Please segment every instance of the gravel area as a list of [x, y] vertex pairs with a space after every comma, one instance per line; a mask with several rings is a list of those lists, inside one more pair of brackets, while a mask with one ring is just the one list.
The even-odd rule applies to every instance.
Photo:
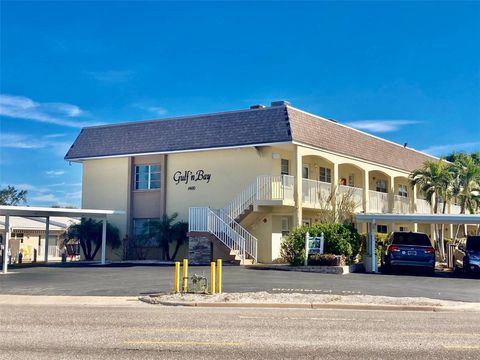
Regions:
[[361, 295], [337, 295], [315, 294], [291, 293], [270, 293], [262, 291], [258, 292], [236, 293], [225, 293], [212, 295], [208, 294], [195, 294], [191, 293], [183, 294], [157, 294], [146, 297], [140, 297], [140, 300], [154, 304], [167, 303], [229, 303], [252, 304], [335, 304], [358, 305], [388, 305], [411, 306], [420, 306], [441, 307], [480, 311], [480, 302], [469, 303], [457, 301], [451, 301], [417, 297], [396, 297]]

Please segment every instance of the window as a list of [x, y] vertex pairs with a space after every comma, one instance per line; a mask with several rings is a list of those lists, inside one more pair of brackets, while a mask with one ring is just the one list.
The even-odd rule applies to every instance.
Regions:
[[387, 225], [377, 225], [377, 232], [380, 233], [386, 233], [388, 232], [387, 227]]
[[399, 229], [400, 232], [407, 232], [408, 231], [408, 227], [402, 226], [400, 226]]
[[133, 219], [133, 233], [136, 246], [145, 247], [151, 247], [158, 246], [156, 229], [156, 225], [159, 220], [155, 218], [148, 218], [144, 219]]
[[322, 167], [320, 167], [320, 181], [322, 182], [331, 183], [331, 169]]
[[302, 168], [302, 178], [307, 179], [309, 178], [309, 166], [305, 164], [304, 164]]
[[160, 165], [139, 165], [135, 167], [135, 189], [137, 190], [156, 189], [160, 188], [161, 169]]
[[376, 191], [379, 192], [387, 193], [387, 187], [386, 180], [381, 179], [377, 179], [379, 180], [376, 180]]
[[408, 197], [407, 186], [405, 185], [400, 185], [402, 184], [398, 185], [398, 195], [404, 197]]
[[281, 159], [281, 175], [289, 175], [289, 160], [287, 159]]
[[353, 187], [355, 186], [355, 175], [353, 174], [349, 174], [348, 179], [348, 186]]
[[302, 224], [308, 226], [312, 225], [311, 224], [311, 219], [307, 218], [305, 218], [302, 220]]
[[281, 226], [282, 236], [285, 236], [289, 234], [289, 221], [288, 217], [283, 217], [281, 220]]

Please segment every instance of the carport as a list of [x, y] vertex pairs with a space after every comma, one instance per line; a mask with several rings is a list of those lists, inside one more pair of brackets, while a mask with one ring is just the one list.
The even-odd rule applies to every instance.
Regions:
[[480, 226], [480, 215], [472, 215], [462, 214], [458, 215], [442, 214], [394, 214], [372, 213], [368, 213], [364, 214], [356, 214], [356, 223], [366, 223], [368, 236], [367, 239], [366, 260], [364, 262], [367, 272], [377, 272], [377, 261], [375, 251], [375, 227], [378, 222], [388, 223], [399, 223], [404, 224], [408, 223], [419, 224], [463, 224]]
[[[88, 217], [101, 219], [103, 224], [102, 229], [101, 264], [105, 264], [106, 260], [106, 243], [107, 215], [113, 215], [122, 214], [122, 211], [89, 209], [70, 209], [60, 208], [38, 207], [14, 206], [0, 206], [0, 216], [5, 216], [5, 229], [3, 245], [4, 245], [4, 251], [2, 273], [6, 274], [8, 270], [8, 258], [6, 255], [9, 247], [10, 227], [10, 216], [23, 217], [41, 217], [46, 219], [45, 226], [45, 239], [49, 239], [49, 233], [50, 217], [58, 216], [73, 217]], [[48, 262], [48, 241], [45, 241], [45, 262]]]

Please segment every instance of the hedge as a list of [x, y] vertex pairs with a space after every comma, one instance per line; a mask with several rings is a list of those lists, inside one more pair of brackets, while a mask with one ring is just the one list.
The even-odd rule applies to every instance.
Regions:
[[318, 223], [313, 225], [304, 225], [295, 229], [282, 241], [281, 248], [281, 257], [292, 265], [303, 265], [305, 258], [305, 238], [307, 231], [313, 237], [319, 237], [323, 231], [325, 240], [324, 247], [324, 254], [344, 255], [349, 263], [353, 263], [360, 250], [360, 238], [358, 232], [353, 226], [334, 223]]

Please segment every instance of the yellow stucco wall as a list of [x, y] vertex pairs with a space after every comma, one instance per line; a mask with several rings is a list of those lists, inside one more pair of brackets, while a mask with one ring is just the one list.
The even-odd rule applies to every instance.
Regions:
[[[83, 162], [82, 187], [82, 208], [93, 209], [122, 210], [126, 213], [119, 215], [113, 215], [108, 217], [108, 221], [120, 229], [120, 239], [123, 239], [127, 230], [127, 216], [129, 193], [129, 158], [112, 158], [110, 159], [87, 160]], [[112, 250], [108, 247], [107, 258], [118, 258], [121, 253], [121, 249]]]
[[[281, 158], [291, 159], [293, 155], [288, 149], [264, 147], [258, 150], [253, 148], [248, 148], [173, 154], [169, 155], [167, 163], [166, 196], [166, 210], [169, 215], [176, 211], [179, 215], [179, 219], [188, 220], [188, 208], [198, 206], [209, 206], [213, 208], [222, 208], [231, 202], [235, 196], [241, 192], [250, 184], [255, 181], [257, 176], [264, 174], [280, 175], [280, 166]], [[211, 175], [209, 183], [205, 180], [192, 181], [190, 177], [195, 175], [198, 170], [203, 170], [205, 174]], [[183, 176], [186, 171], [190, 171], [188, 183], [182, 181], [177, 184], [173, 176], [179, 171]], [[280, 154], [278, 159], [273, 158], [272, 153]], [[189, 187], [195, 188], [189, 191]]]

